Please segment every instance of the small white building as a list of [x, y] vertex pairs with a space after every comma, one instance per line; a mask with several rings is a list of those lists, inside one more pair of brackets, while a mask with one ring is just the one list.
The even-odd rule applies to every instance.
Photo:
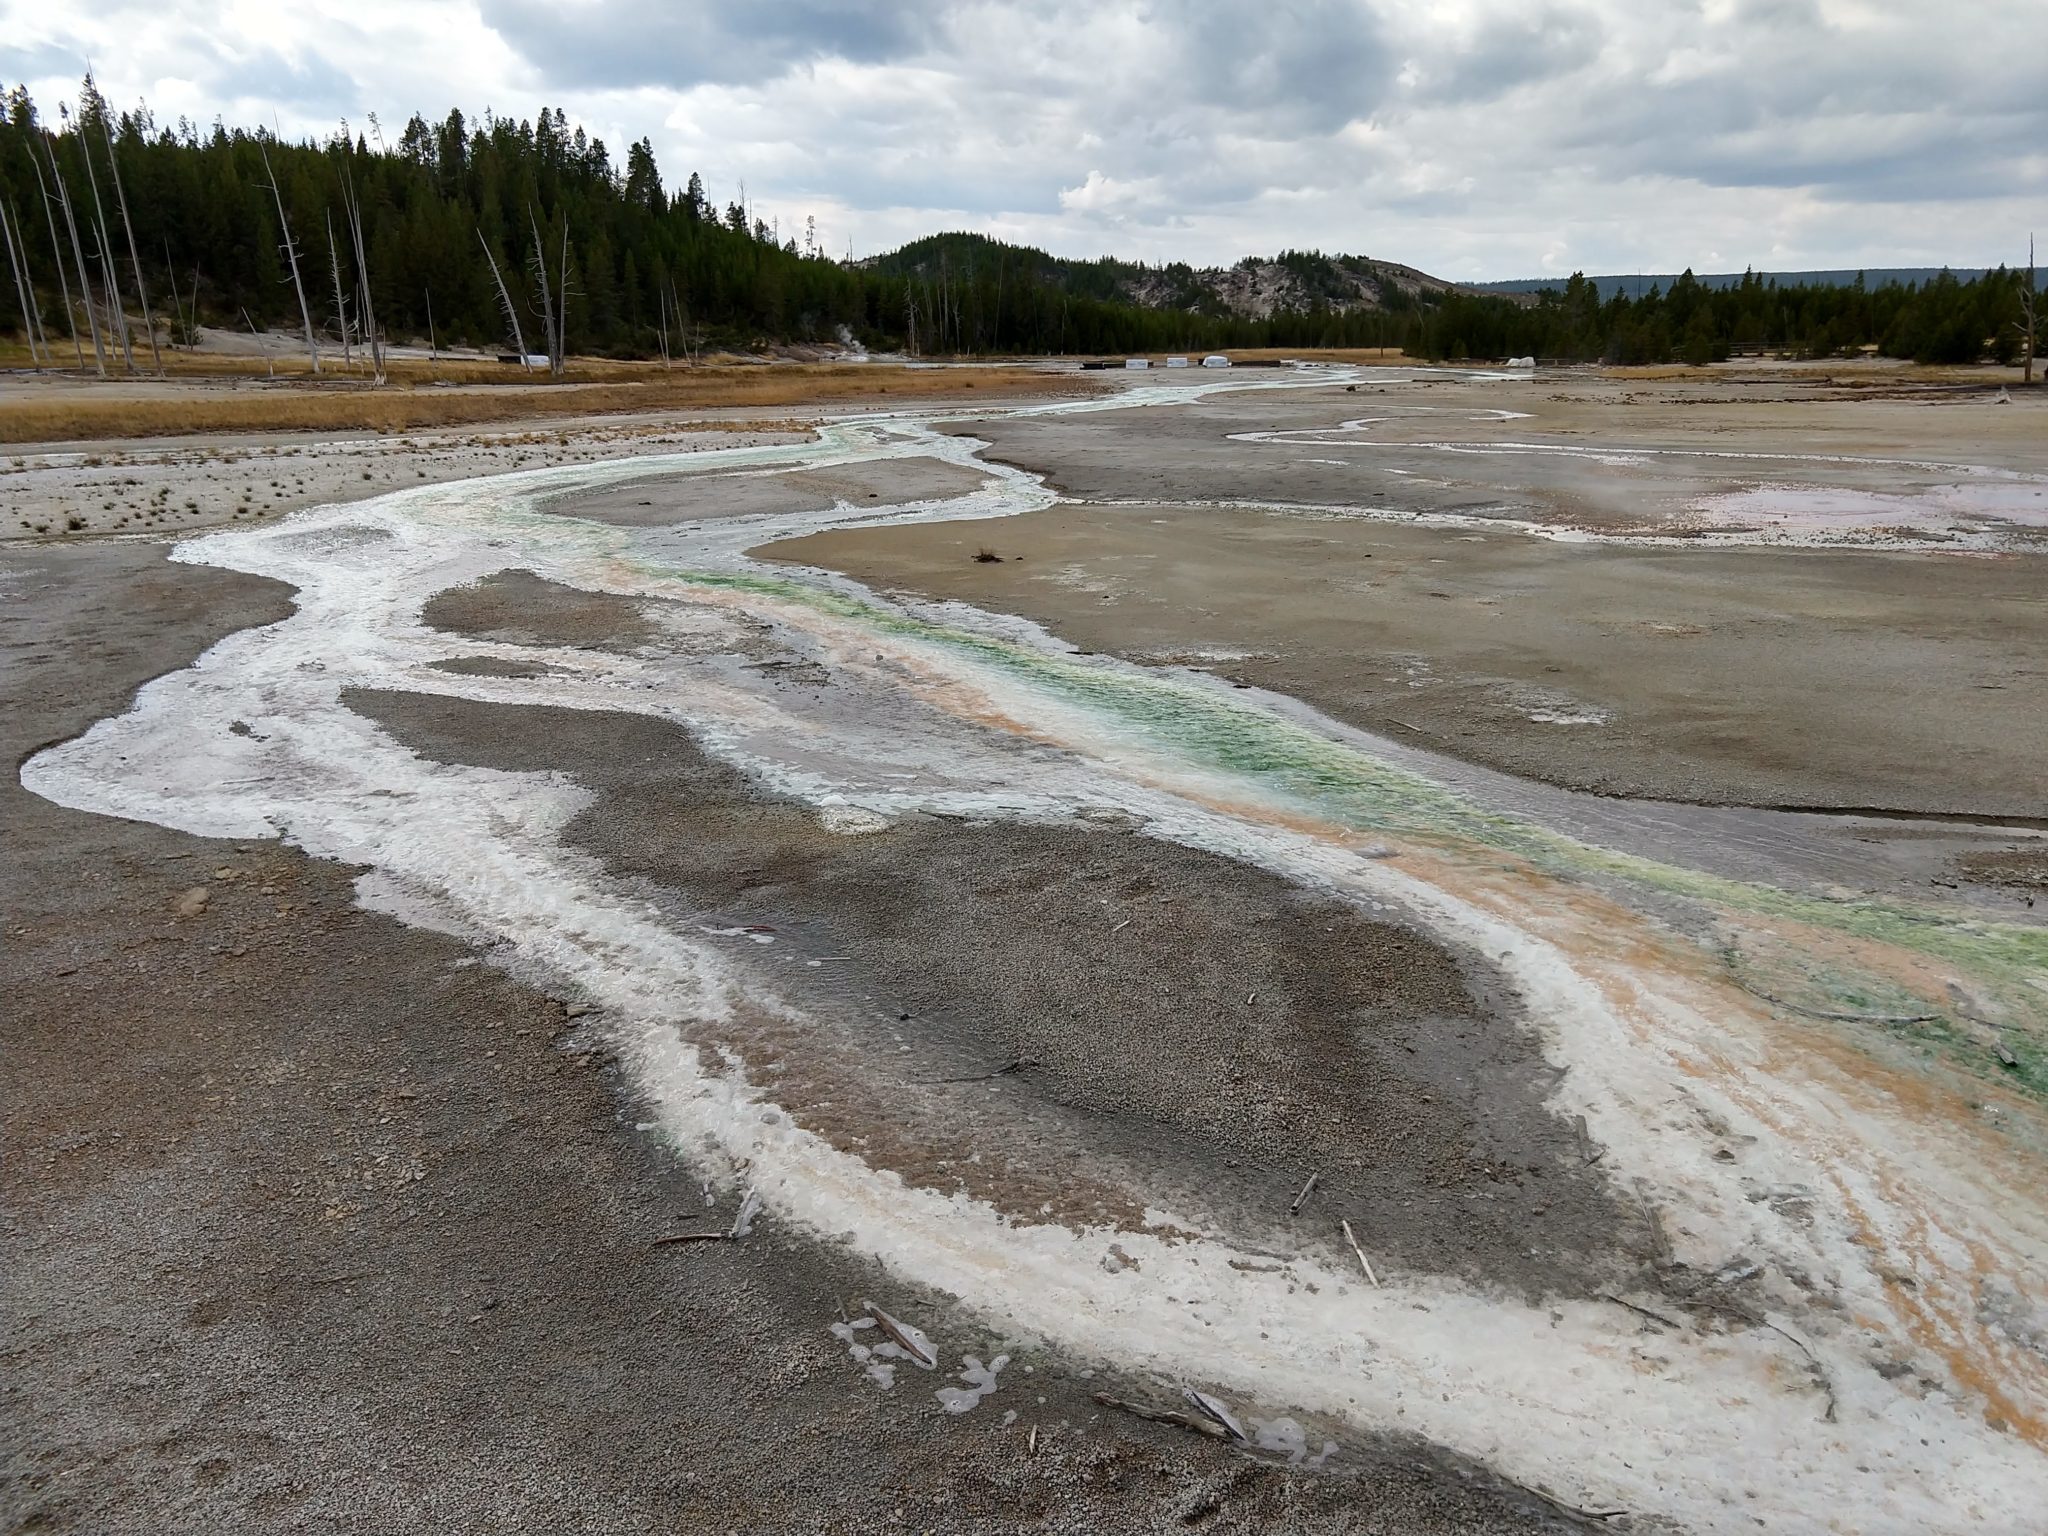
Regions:
[[1181, 368], [1186, 368], [1190, 365], [1188, 358], [1184, 356], [1168, 356], [1165, 361], [1165, 366], [1170, 369]]
[[1202, 360], [1201, 366], [1205, 368], [1227, 368], [1231, 366], [1229, 358], [1222, 354], [1213, 354], [1205, 356]]
[[1144, 358], [1130, 358], [1125, 361], [1125, 368], [1129, 370], [1145, 370], [1150, 368], [1149, 360]]

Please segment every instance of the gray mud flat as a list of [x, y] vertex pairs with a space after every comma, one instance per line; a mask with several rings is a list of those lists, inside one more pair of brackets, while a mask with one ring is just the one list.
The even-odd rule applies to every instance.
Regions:
[[[2038, 557], [1961, 558], [1940, 554], [1607, 546], [1254, 509], [1063, 505], [1002, 520], [827, 531], [762, 547], [756, 556], [839, 570], [877, 589], [955, 599], [1034, 620], [1078, 647], [1139, 661], [1189, 664], [1300, 699], [1347, 723], [1520, 776], [1605, 794], [1699, 803], [2037, 817], [2048, 807], [2048, 607], [2039, 599]], [[1268, 484], [1269, 496], [1293, 494], [1284, 474]], [[983, 545], [1005, 558], [977, 562]]]
[[[1551, 1078], [1510, 990], [1488, 971], [1403, 928], [1305, 894], [1253, 868], [1114, 827], [975, 825], [923, 817], [858, 837], [825, 832], [809, 809], [769, 797], [699, 751], [685, 731], [644, 717], [482, 704], [428, 695], [356, 692], [347, 700], [423, 756], [497, 769], [568, 771], [598, 796], [570, 825], [568, 839], [663, 893], [680, 922], [775, 935], [772, 947], [728, 937], [732, 960], [798, 1001], [815, 1034], [784, 1019], [731, 1043], [799, 1120], [913, 1181], [990, 1200], [1018, 1219], [1134, 1220], [1145, 1205], [1165, 1205], [1259, 1247], [1351, 1263], [1338, 1235], [1340, 1216], [1366, 1234], [1389, 1269], [1447, 1274], [1525, 1295], [1597, 1292], [1650, 1247], [1606, 1191], [1572, 1128], [1541, 1106]], [[1297, 1216], [1288, 1207], [1311, 1172], [1318, 1186]]]
[[976, 490], [987, 476], [935, 458], [908, 457], [880, 462], [763, 474], [742, 472], [667, 476], [558, 499], [550, 509], [560, 514], [625, 527], [649, 527], [755, 515], [825, 511], [842, 502], [857, 506], [958, 497]]
[[653, 640], [657, 632], [640, 603], [626, 598], [581, 590], [542, 579], [530, 570], [505, 570], [472, 584], [440, 591], [422, 609], [424, 624], [473, 638], [519, 645], [543, 645], [628, 652]]
[[[0, 1530], [96, 1533], [351, 1531], [1253, 1531], [1496, 1533], [1565, 1528], [1543, 1502], [1415, 1445], [1348, 1446], [1323, 1475], [1297, 1473], [1098, 1406], [1077, 1365], [1022, 1351], [993, 1398], [960, 1420], [940, 1413], [922, 1372], [878, 1393], [825, 1330], [852, 1296], [881, 1293], [930, 1330], [951, 1363], [991, 1341], [943, 1304], [766, 1223], [748, 1242], [654, 1249], [651, 1239], [707, 1220], [698, 1173], [633, 1128], [638, 1111], [594, 1031], [449, 940], [356, 909], [348, 870], [269, 843], [230, 844], [56, 808], [10, 781], [0, 791], [5, 817], [5, 1099], [0, 1112], [6, 1255], [0, 1277]], [[189, 660], [219, 635], [287, 612], [283, 588], [208, 568], [166, 564], [161, 546], [96, 544], [9, 552], [0, 565], [0, 723], [10, 763], [120, 707], [143, 679]], [[1119, 1394], [1169, 1396], [1144, 1382]]]

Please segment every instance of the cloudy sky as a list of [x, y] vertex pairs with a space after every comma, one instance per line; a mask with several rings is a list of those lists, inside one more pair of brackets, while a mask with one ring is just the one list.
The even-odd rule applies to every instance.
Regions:
[[814, 214], [832, 252], [871, 253], [941, 227], [978, 230], [1071, 254], [1223, 262], [1292, 245], [1371, 254], [1463, 279], [1607, 271], [1981, 264], [2023, 257], [2028, 228], [2048, 232], [2048, 0], [894, 0], [60, 0], [0, 0], [0, 80], [27, 83], [46, 113], [73, 94], [87, 58], [117, 105], [147, 100], [162, 120], [276, 122], [291, 136], [377, 115], [391, 138], [415, 110], [435, 120], [452, 105], [520, 117], [557, 104], [613, 148], [646, 134], [672, 184], [695, 168], [720, 202], [739, 193], [789, 231]]

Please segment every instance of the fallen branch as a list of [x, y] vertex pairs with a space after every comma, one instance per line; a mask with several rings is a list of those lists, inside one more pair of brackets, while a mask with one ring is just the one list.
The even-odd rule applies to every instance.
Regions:
[[1817, 1354], [1803, 1338], [1762, 1312], [1724, 1295], [1704, 1295], [1679, 1303], [1688, 1309], [1722, 1313], [1750, 1326], [1771, 1330], [1794, 1344], [1806, 1359], [1813, 1378], [1825, 1395], [1826, 1405], [1822, 1416], [1825, 1422], [1836, 1422], [1838, 1404], [1831, 1377]]
[[1196, 1389], [1183, 1387], [1183, 1398], [1206, 1419], [1222, 1428], [1229, 1437], [1241, 1443], [1249, 1443], [1250, 1438], [1228, 1408], [1218, 1400]]
[[1156, 1408], [1117, 1398], [1105, 1392], [1097, 1392], [1093, 1399], [1103, 1406], [1122, 1410], [1142, 1419], [1187, 1429], [1214, 1439], [1226, 1439], [1229, 1433], [1221, 1426], [1205, 1418], [1198, 1418], [1173, 1410]]
[[693, 1232], [667, 1236], [654, 1240], [651, 1245], [656, 1248], [670, 1246], [706, 1242], [721, 1242], [730, 1240], [731, 1234], [726, 1232]]
[[1514, 1486], [1540, 1500], [1573, 1521], [1591, 1524], [1602, 1524], [1607, 1521], [1623, 1517], [1629, 1512], [1623, 1509], [1601, 1510], [1590, 1510], [1569, 1504], [1542, 1490], [1517, 1482]]
[[1621, 1297], [1612, 1293], [1603, 1293], [1600, 1298], [1675, 1331], [1682, 1331], [1682, 1325], [1676, 1321], [1652, 1310], [1628, 1301]]
[[938, 1363], [936, 1358], [913, 1330], [880, 1308], [871, 1300], [864, 1300], [863, 1304], [867, 1313], [893, 1342], [916, 1362], [927, 1369], [934, 1369]]
[[1342, 1219], [1340, 1223], [1345, 1237], [1356, 1255], [1368, 1279], [1375, 1288], [1379, 1288], [1380, 1284], [1368, 1258], [1359, 1244], [1347, 1219]]
[[1835, 1422], [1837, 1417], [1837, 1401], [1831, 1378], [1819, 1357], [1806, 1341], [1765, 1314], [1761, 1319], [1762, 1325], [1793, 1343], [1805, 1356], [1814, 1375], [1826, 1395], [1826, 1406], [1823, 1417], [1826, 1422]]
[[972, 1083], [992, 1080], [1020, 1070], [1039, 1068], [1043, 1065], [1030, 1058], [1019, 1058], [991, 1072], [969, 1076], [914, 1080], [921, 1084], [934, 1085]]
[[1734, 981], [1738, 988], [1761, 1000], [1788, 1011], [1823, 1021], [1887, 1025], [1902, 1025], [1937, 1021], [1942, 1016], [1935, 1013], [1909, 1014], [1863, 1014], [1817, 1009], [1782, 998], [1755, 987], [1736, 976]]
[[1290, 1207], [1290, 1215], [1297, 1214], [1316, 1186], [1320, 1178], [1321, 1168], [1311, 1173]]

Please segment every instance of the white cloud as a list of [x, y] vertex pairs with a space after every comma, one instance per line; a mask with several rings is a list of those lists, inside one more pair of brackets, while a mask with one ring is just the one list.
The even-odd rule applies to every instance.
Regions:
[[558, 104], [614, 147], [647, 133], [673, 185], [696, 169], [720, 202], [738, 195], [791, 226], [815, 212], [833, 250], [873, 251], [937, 228], [976, 228], [1070, 254], [1220, 261], [1294, 245], [1365, 252], [1459, 277], [1699, 266], [1843, 266], [1995, 261], [2015, 251], [2048, 198], [2048, 98], [2038, 72], [2048, 53], [2048, 6], [2030, 0], [1718, 0], [1694, 5], [1622, 0], [1163, 0], [754, 0], [547, 0], [412, 4], [397, 0], [73, 1], [64, 7], [0, 0], [0, 77], [27, 82], [47, 110], [72, 93], [87, 56], [117, 104], [147, 96], [161, 119], [277, 121], [290, 133], [461, 108], [521, 116]]

